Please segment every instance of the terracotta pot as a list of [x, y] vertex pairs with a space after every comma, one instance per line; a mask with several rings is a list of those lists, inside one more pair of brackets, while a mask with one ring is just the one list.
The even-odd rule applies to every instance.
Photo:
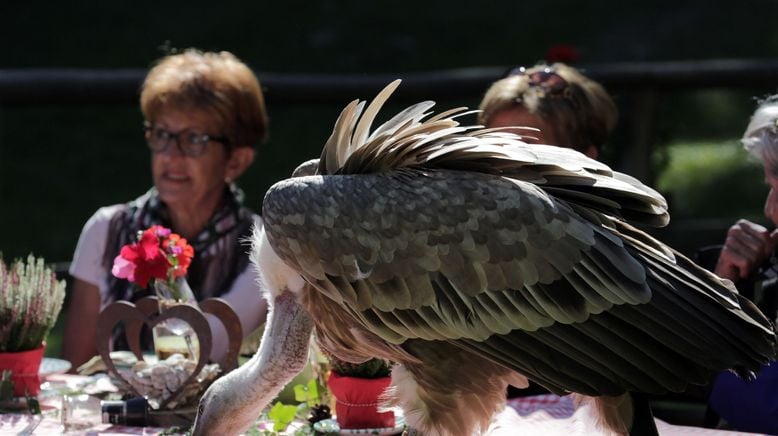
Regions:
[[336, 401], [336, 416], [339, 426], [344, 429], [377, 428], [391, 428], [395, 426], [394, 412], [379, 412], [377, 407], [379, 403], [379, 398], [390, 384], [391, 378], [385, 377], [370, 379], [343, 376], [333, 371], [328, 379], [328, 385]]
[[11, 370], [14, 384], [14, 396], [19, 397], [25, 396], [25, 392], [31, 396], [37, 396], [40, 391], [40, 384], [39, 369], [42, 361], [45, 348], [45, 343], [39, 347], [31, 350], [15, 352], [0, 352], [0, 373], [4, 370]]

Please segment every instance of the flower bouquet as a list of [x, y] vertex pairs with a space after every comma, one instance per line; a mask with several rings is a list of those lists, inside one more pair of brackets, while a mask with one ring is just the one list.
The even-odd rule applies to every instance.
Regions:
[[185, 302], [194, 298], [192, 294], [181, 287], [179, 280], [185, 277], [194, 254], [194, 250], [185, 239], [174, 233], [169, 229], [155, 224], [146, 230], [138, 233], [138, 242], [129, 244], [122, 247], [119, 254], [114, 260], [112, 272], [115, 277], [126, 279], [142, 288], [146, 288], [150, 282], [154, 285], [161, 284], [169, 288], [170, 298]]
[[[194, 296], [185, 279], [194, 251], [183, 237], [162, 226], [155, 225], [139, 233], [137, 242], [123, 246], [114, 260], [112, 274], [118, 278], [126, 279], [141, 288], [147, 288], [150, 284], [159, 299], [159, 309], [160, 313], [178, 304], [188, 304], [197, 307]], [[199, 357], [199, 346], [196, 336], [187, 322], [177, 319], [169, 319], [153, 327], [155, 351], [160, 361], [164, 360], [174, 354], [181, 354], [185, 357], [196, 361]]]
[[[12, 371], [13, 396], [37, 395], [40, 388], [40, 381], [38, 373], [44, 350], [44, 340], [55, 323], [60, 312], [65, 294], [65, 281], [57, 281], [54, 273], [44, 265], [43, 259], [29, 255], [26, 261], [16, 260], [9, 268], [0, 258], [0, 372]], [[7, 379], [7, 372], [2, 379]]]
[[[158, 425], [191, 425], [196, 413], [195, 405], [202, 394], [218, 376], [237, 367], [242, 333], [240, 320], [232, 307], [222, 299], [212, 298], [197, 302], [185, 278], [195, 252], [183, 237], [164, 227], [156, 225], [138, 233], [138, 241], [123, 246], [114, 260], [112, 272], [117, 278], [126, 279], [139, 288], [151, 288], [158, 298], [140, 298], [133, 304], [123, 301], [114, 302], [103, 309], [98, 318], [97, 349], [107, 369], [128, 392], [138, 396], [146, 396], [151, 407], [151, 420]], [[124, 323], [128, 346], [139, 360], [131, 369], [118, 369], [110, 355], [111, 332], [120, 323]], [[222, 323], [227, 333], [227, 352], [215, 364], [207, 364], [212, 356], [213, 335], [210, 322], [206, 315]], [[154, 348], [158, 359], [156, 363], [147, 362], [143, 357], [139, 339], [141, 330], [144, 325], [152, 328]]]

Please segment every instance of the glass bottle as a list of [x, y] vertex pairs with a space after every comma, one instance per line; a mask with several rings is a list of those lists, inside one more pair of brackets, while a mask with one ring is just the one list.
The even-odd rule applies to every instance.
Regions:
[[[197, 361], [199, 357], [199, 344], [196, 333], [188, 323], [179, 319], [172, 318], [156, 324], [152, 330], [155, 350], [158, 360], [165, 360], [173, 354], [182, 354], [185, 358]], [[160, 280], [154, 280], [154, 289], [159, 301], [159, 310], [160, 314], [171, 307], [181, 304], [187, 304], [194, 307], [198, 306], [193, 293], [184, 277], [180, 277], [171, 282]]]

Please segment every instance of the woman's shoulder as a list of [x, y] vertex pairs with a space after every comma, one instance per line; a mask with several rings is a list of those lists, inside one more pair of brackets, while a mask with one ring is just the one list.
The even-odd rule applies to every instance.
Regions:
[[103, 221], [109, 221], [118, 213], [123, 210], [127, 208], [127, 204], [115, 204], [113, 205], [101, 207], [94, 213], [90, 219], [98, 220]]
[[123, 205], [118, 204], [99, 208], [88, 220], [81, 231], [69, 270], [71, 275], [96, 286], [103, 291], [105, 287], [105, 277], [107, 273], [102, 265], [102, 258], [108, 237], [108, 232], [111, 220], [121, 211]]
[[79, 240], [79, 246], [85, 243], [85, 241], [92, 240], [103, 241], [106, 237], [111, 220], [122, 210], [124, 205], [118, 204], [99, 208], [87, 221], [83, 226]]
[[113, 218], [119, 213], [126, 208], [126, 204], [114, 204], [116, 205], [105, 206], [100, 208], [88, 219], [83, 228], [82, 233], [87, 232], [92, 232], [98, 229], [106, 229]]

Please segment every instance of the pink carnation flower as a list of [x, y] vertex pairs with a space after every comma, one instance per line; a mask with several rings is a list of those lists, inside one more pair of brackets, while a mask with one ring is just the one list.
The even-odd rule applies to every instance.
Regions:
[[133, 282], [135, 279], [134, 275], [136, 266], [133, 262], [126, 259], [120, 255], [117, 255], [114, 260], [112, 269], [112, 273], [115, 277], [119, 278], [123, 278]]

